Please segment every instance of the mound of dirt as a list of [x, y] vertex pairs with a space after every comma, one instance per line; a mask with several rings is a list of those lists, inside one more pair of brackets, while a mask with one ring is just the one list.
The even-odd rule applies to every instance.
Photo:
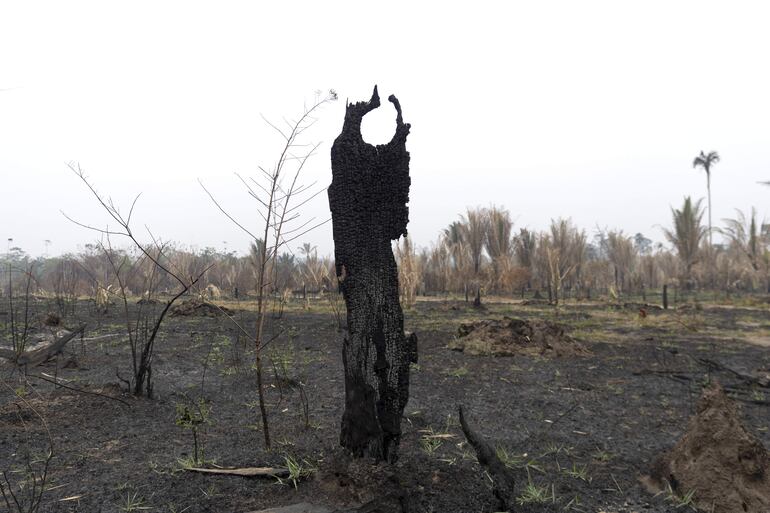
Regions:
[[219, 307], [211, 303], [205, 301], [199, 298], [192, 298], [176, 305], [172, 307], [170, 314], [174, 316], [199, 316], [214, 317], [222, 315], [233, 316], [232, 311], [224, 307]]
[[562, 326], [548, 321], [527, 321], [520, 319], [505, 317], [501, 320], [488, 319], [460, 325], [457, 338], [449, 343], [450, 349], [462, 351], [472, 355], [510, 356], [525, 354], [529, 355], [570, 356], [589, 355], [590, 351], [565, 333]]
[[673, 492], [682, 497], [692, 492], [695, 504], [705, 511], [716, 513], [770, 513], [770, 456], [760, 441], [742, 426], [736, 405], [725, 394], [720, 385], [716, 384], [705, 390], [698, 403], [696, 415], [690, 419], [687, 430], [675, 447], [655, 462], [650, 477], [653, 483], [662, 489], [670, 487]]

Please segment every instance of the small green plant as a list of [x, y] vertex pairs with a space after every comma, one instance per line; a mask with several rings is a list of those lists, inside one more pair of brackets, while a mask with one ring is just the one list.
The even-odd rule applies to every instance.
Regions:
[[455, 435], [449, 432], [454, 419], [451, 415], [447, 417], [447, 421], [443, 431], [437, 431], [430, 427], [425, 430], [421, 430], [422, 434], [420, 442], [423, 450], [428, 456], [433, 456], [439, 448], [443, 445], [443, 441], [451, 439], [455, 437]]
[[275, 345], [269, 353], [269, 356], [274, 368], [274, 372], [277, 378], [285, 380], [287, 382], [293, 382], [290, 376], [292, 373], [292, 369], [295, 363], [295, 357], [292, 345], [290, 344], [284, 344], [282, 348], [281, 345]]
[[612, 458], [612, 454], [607, 451], [597, 448], [593, 455], [593, 459], [600, 462], [605, 463], [609, 462]]
[[658, 493], [659, 496], [662, 493], [666, 495], [666, 501], [674, 505], [675, 509], [689, 508], [695, 511], [697, 511], [694, 505], [695, 490], [691, 490], [683, 495], [677, 494], [672, 488], [671, 484], [667, 481], [666, 485], [666, 489]]
[[149, 510], [153, 508], [144, 505], [144, 500], [139, 496], [137, 492], [132, 493], [127, 493], [126, 497], [119, 507], [119, 509], [125, 513], [138, 512], [136, 511]]
[[511, 453], [503, 446], [498, 446], [496, 449], [496, 455], [505, 466], [512, 469], [524, 469], [529, 473], [530, 470], [535, 470], [541, 473], [546, 473], [542, 466], [538, 463], [536, 458], [529, 458], [527, 453], [519, 455]]
[[470, 373], [467, 367], [463, 366], [448, 372], [448, 375], [452, 377], [459, 378], [466, 376]]
[[520, 468], [523, 459], [519, 457], [514, 454], [509, 452], [506, 448], [502, 446], [498, 446], [496, 449], [496, 455], [501, 462], [507, 467], [513, 469]]
[[555, 490], [553, 485], [549, 486], [545, 485], [541, 486], [535, 484], [530, 480], [529, 480], [522, 493], [516, 500], [519, 505], [532, 504], [545, 504], [549, 502], [556, 503]]
[[214, 484], [210, 484], [208, 488], [204, 489], [200, 489], [200, 490], [205, 498], [209, 499], [213, 499], [218, 495], [218, 491], [215, 485]]
[[584, 481], [588, 483], [591, 483], [591, 478], [588, 473], [587, 465], [580, 466], [575, 463], [573, 463], [571, 468], [562, 470], [564, 474], [570, 477]]
[[571, 499], [564, 507], [564, 511], [568, 511], [572, 510], [579, 511], [585, 511], [580, 508], [581, 503], [579, 495], [577, 495]]
[[422, 436], [421, 441], [421, 447], [424, 452], [429, 456], [435, 455], [436, 451], [441, 447], [443, 443], [440, 438]]
[[557, 444], [551, 441], [546, 447], [545, 451], [543, 452], [542, 457], [553, 455], [557, 455], [562, 453], [568, 455], [571, 453], [572, 449], [562, 444]]
[[210, 408], [206, 402], [201, 398], [196, 402], [188, 401], [185, 403], [177, 403], [175, 421], [176, 425], [191, 431], [193, 438], [193, 453], [191, 461], [189, 458], [180, 460], [180, 464], [187, 467], [201, 465], [205, 464], [205, 444], [200, 432], [203, 425], [209, 424]]
[[279, 477], [276, 477], [280, 484], [286, 484], [289, 480], [296, 490], [299, 480], [312, 476], [317, 470], [317, 468], [306, 460], [299, 461], [293, 457], [288, 455], [284, 457], [289, 474], [287, 478], [283, 479]]
[[151, 471], [159, 475], [172, 475], [174, 471], [173, 465], [165, 468], [157, 461], [151, 460], [148, 464]]

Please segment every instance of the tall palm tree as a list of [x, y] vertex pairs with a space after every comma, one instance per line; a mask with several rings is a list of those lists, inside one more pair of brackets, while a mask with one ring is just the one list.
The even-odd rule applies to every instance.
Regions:
[[464, 241], [468, 246], [473, 264], [474, 275], [478, 275], [480, 271], [483, 254], [486, 231], [486, 221], [485, 223], [486, 214], [485, 209], [478, 207], [476, 209], [468, 208], [465, 216], [461, 215], [462, 228]]
[[702, 167], [706, 173], [707, 179], [708, 205], [708, 228], [709, 246], [712, 247], [712, 208], [710, 182], [710, 171], [712, 166], [720, 161], [719, 155], [716, 151], [712, 151], [707, 154], [702, 151], [693, 161], [693, 168]]
[[537, 237], [535, 233], [525, 228], [521, 228], [519, 231], [519, 235], [514, 238], [514, 252], [518, 261], [519, 265], [531, 270], [533, 263], [536, 247]]
[[685, 282], [689, 281], [693, 265], [698, 262], [700, 255], [700, 247], [707, 230], [701, 225], [703, 214], [701, 206], [702, 200], [693, 203], [690, 197], [685, 197], [682, 210], [671, 208], [673, 225], [673, 230], [663, 229], [664, 234], [668, 241], [674, 246], [683, 265]]
[[464, 238], [464, 230], [460, 221], [456, 221], [451, 223], [448, 227], [443, 230], [442, 238], [442, 242], [449, 250], [455, 270], [459, 270], [463, 267], [465, 262], [464, 253], [466, 252], [466, 248]]
[[501, 207], [491, 206], [486, 213], [486, 234], [484, 243], [488, 254], [493, 261], [496, 259], [509, 256], [512, 251], [512, 240], [511, 233], [513, 226], [513, 222], [507, 209]]
[[512, 240], [511, 233], [513, 226], [513, 222], [507, 209], [501, 207], [491, 206], [486, 212], [486, 224], [485, 245], [487, 253], [491, 260], [496, 286], [502, 278], [503, 270], [508, 268], [512, 254]]
[[631, 274], [635, 260], [637, 255], [637, 251], [632, 238], [624, 234], [622, 230], [618, 231], [611, 230], [606, 234], [607, 256], [614, 269], [615, 288], [619, 295], [624, 291], [627, 276]]
[[463, 239], [462, 222], [456, 221], [451, 223], [448, 227], [443, 230], [443, 237], [447, 244], [451, 246], [452, 245], [461, 243]]

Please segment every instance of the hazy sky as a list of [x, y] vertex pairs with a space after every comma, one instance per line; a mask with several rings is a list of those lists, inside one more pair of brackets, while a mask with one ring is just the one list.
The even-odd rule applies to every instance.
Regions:
[[[723, 160], [713, 170], [714, 221], [734, 215], [734, 209], [756, 206], [761, 216], [770, 217], [770, 189], [756, 184], [770, 178], [770, 69], [768, 65], [770, 2], [618, 2], [600, 2], [248, 2], [1, 2], [0, 16], [0, 236], [36, 255], [50, 238], [52, 254], [75, 250], [95, 236], [65, 220], [60, 211], [101, 226], [108, 220], [64, 162], [78, 161], [99, 189], [127, 209], [134, 194], [142, 192], [135, 217], [137, 230], [147, 223], [155, 234], [192, 246], [245, 250], [249, 240], [217, 211], [196, 181], [200, 178], [246, 226], [259, 226], [253, 203], [234, 174], [254, 175], [257, 165], [271, 166], [281, 146], [259, 115], [278, 121], [296, 116], [316, 90], [336, 89], [341, 100], [325, 107], [306, 142], [324, 142], [304, 178], [325, 185], [331, 181], [329, 149], [342, 124], [345, 100], [367, 100], [376, 82], [383, 98], [395, 92], [413, 129], [408, 140], [412, 175], [410, 231], [418, 245], [427, 245], [467, 206], [498, 204], [509, 208], [518, 227], [545, 228], [552, 217], [571, 217], [581, 227], [609, 226], [661, 240], [659, 225], [669, 223], [669, 205], [678, 206], [685, 195], [706, 196], [704, 173], [692, 169], [692, 158], [701, 150], [718, 150]], [[374, 143], [389, 141], [395, 125], [395, 111], [388, 102], [364, 119], [364, 139]], [[325, 254], [333, 251], [329, 224], [308, 237]], [[304, 211], [320, 219], [329, 216], [325, 194]]]

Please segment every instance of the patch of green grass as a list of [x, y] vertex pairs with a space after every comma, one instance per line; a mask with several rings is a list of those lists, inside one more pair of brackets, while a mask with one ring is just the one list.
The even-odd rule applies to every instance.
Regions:
[[193, 455], [183, 456], [184, 457], [177, 458], [177, 464], [179, 468], [183, 470], [191, 468], [195, 468], [204, 467], [208, 464], [215, 464], [217, 459], [203, 459], [197, 458]]
[[523, 469], [527, 471], [534, 470], [544, 474], [546, 472], [536, 458], [531, 458], [525, 453], [521, 455], [517, 455], [509, 452], [504, 446], [498, 446], [496, 449], [496, 454], [499, 460], [507, 467], [513, 469]]
[[563, 453], [567, 455], [571, 455], [572, 449], [563, 444], [557, 444], [554, 442], [549, 442], [546, 448], [541, 457], [552, 455], [557, 455]]
[[585, 511], [580, 507], [581, 503], [579, 495], [574, 496], [564, 507], [564, 511], [570, 511], [572, 510], [581, 512]]
[[128, 513], [152, 509], [153, 508], [144, 504], [144, 499], [139, 496], [137, 492], [132, 493], [127, 493], [125, 500], [118, 506], [119, 510], [125, 513]]
[[583, 465], [581, 466], [573, 462], [571, 468], [562, 469], [562, 472], [566, 475], [575, 479], [578, 479], [588, 483], [590, 483], [592, 479], [588, 473], [587, 465]]
[[452, 377], [459, 378], [466, 376], [470, 373], [466, 366], [462, 366], [458, 368], [448, 372], [447, 374]]
[[604, 463], [608, 463], [612, 459], [613, 455], [609, 452], [605, 450], [599, 449], [597, 449], [592, 456], [594, 460]]
[[291, 456], [288, 455], [284, 457], [286, 466], [289, 472], [289, 476], [285, 478], [277, 477], [279, 484], [285, 484], [290, 481], [296, 490], [300, 480], [311, 477], [317, 471], [317, 467], [304, 459], [300, 461]]
[[549, 486], [545, 485], [540, 486], [535, 484], [530, 480], [525, 487], [520, 496], [516, 498], [516, 502], [520, 505], [533, 504], [546, 504], [550, 502], [554, 503], [556, 502], [555, 489], [553, 485]]
[[432, 438], [422, 437], [420, 441], [421, 447], [424, 452], [429, 456], [434, 456], [437, 450], [443, 445], [443, 441], [438, 438]]
[[218, 490], [214, 484], [210, 484], [204, 491], [204, 489], [200, 489], [200, 490], [205, 498], [210, 499], [216, 498], [219, 493]]
[[425, 430], [421, 430], [422, 434], [420, 442], [422, 450], [429, 456], [433, 456], [436, 452], [443, 444], [444, 440], [448, 440], [456, 436], [449, 432], [451, 426], [453, 422], [453, 418], [450, 414], [447, 419], [446, 425], [443, 431], [436, 431], [431, 427]]
[[661, 491], [656, 495], [665, 494], [666, 501], [672, 504], [677, 509], [688, 508], [694, 511], [697, 511], [694, 504], [695, 490], [691, 490], [683, 495], [680, 495], [673, 491], [671, 485], [667, 481], [667, 486], [665, 490]]

